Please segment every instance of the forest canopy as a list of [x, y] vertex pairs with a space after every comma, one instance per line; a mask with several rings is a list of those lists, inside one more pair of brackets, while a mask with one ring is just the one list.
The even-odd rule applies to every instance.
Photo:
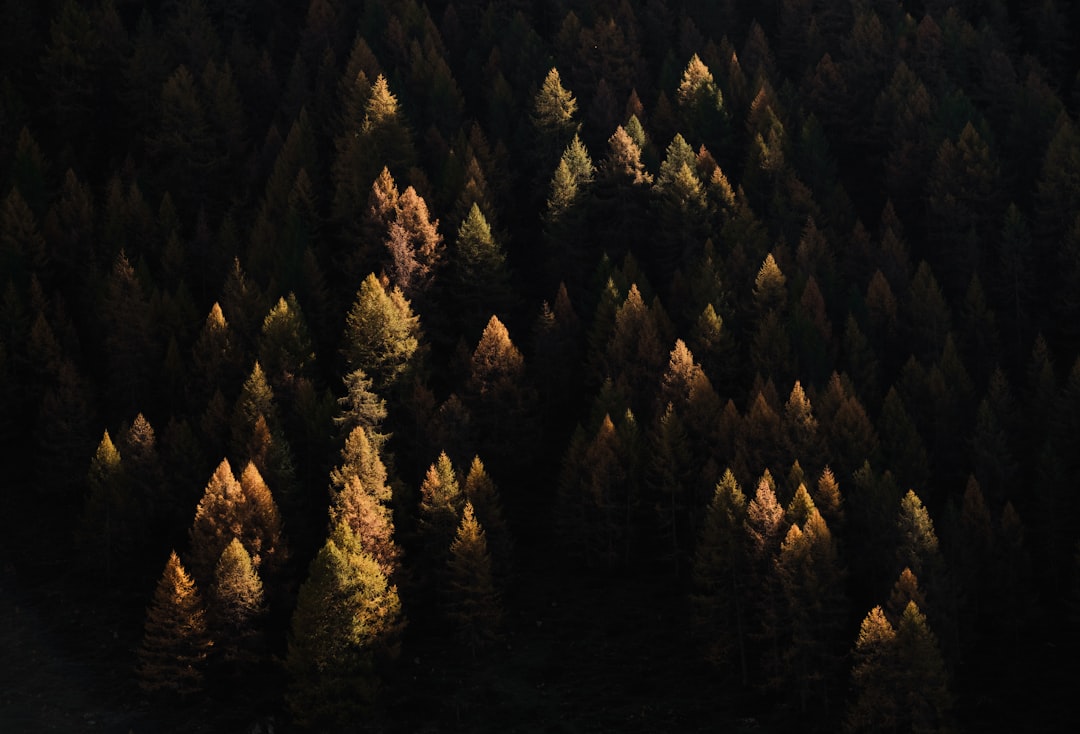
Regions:
[[4, 465], [0, 587], [12, 700], [0, 703], [0, 717], [26, 730], [101, 722], [111, 730], [518, 731], [762, 729], [866, 732], [1058, 730], [1069, 720], [1070, 663], [1080, 648], [1080, 503], [1071, 483], [1080, 469], [1080, 3], [677, 0], [364, 0], [160, 0], [3, 0], [0, 29], [0, 457]]

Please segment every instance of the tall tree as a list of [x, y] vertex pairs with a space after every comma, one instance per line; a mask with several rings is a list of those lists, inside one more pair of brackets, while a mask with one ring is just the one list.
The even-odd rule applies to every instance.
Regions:
[[253, 693], [255, 689], [247, 680], [265, 654], [263, 626], [267, 609], [263, 584], [249, 554], [239, 539], [234, 537], [222, 552], [216, 566], [208, 597], [208, 619], [216, 644], [216, 653], [230, 673], [234, 684]]
[[501, 633], [502, 610], [492, 571], [493, 565], [484, 530], [476, 518], [471, 501], [466, 500], [461, 521], [449, 549], [449, 567], [447, 597], [449, 615], [457, 627], [458, 636], [475, 653], [498, 639]]
[[413, 314], [409, 302], [397, 288], [390, 289], [382, 284], [373, 273], [366, 277], [357, 293], [353, 304], [346, 318], [344, 353], [350, 369], [362, 369], [372, 379], [376, 390], [382, 392], [398, 384], [410, 367], [419, 346], [419, 318]]
[[296, 722], [305, 727], [320, 729], [345, 727], [370, 714], [380, 688], [380, 666], [386, 659], [396, 655], [404, 622], [396, 587], [389, 584], [377, 562], [362, 550], [355, 534], [345, 524], [337, 524], [311, 563], [307, 579], [301, 586], [292, 620], [285, 665], [291, 679], [286, 700]]
[[505, 315], [511, 300], [509, 274], [503, 249], [495, 239], [488, 223], [478, 205], [473, 204], [457, 233], [445, 290], [446, 302], [463, 337], [470, 340], [481, 331], [488, 317], [493, 313]]
[[693, 577], [695, 592], [693, 597], [694, 607], [707, 638], [706, 647], [709, 660], [731, 674], [738, 675], [744, 686], [748, 681], [747, 640], [748, 624], [746, 603], [747, 582], [747, 551], [744, 528], [747, 500], [730, 469], [726, 469], [717, 485], [708, 509], [694, 558]]
[[138, 651], [138, 663], [136, 671], [141, 689], [149, 693], [170, 695], [186, 698], [201, 692], [203, 683], [203, 666], [212, 643], [208, 633], [203, 602], [194, 582], [182, 566], [176, 553], [172, 551], [156, 587], [153, 600], [147, 611], [143, 638]]

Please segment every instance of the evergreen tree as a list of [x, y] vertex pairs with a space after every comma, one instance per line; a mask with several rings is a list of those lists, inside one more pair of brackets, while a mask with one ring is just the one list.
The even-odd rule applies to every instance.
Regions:
[[455, 325], [466, 339], [474, 339], [491, 313], [505, 313], [511, 299], [509, 279], [505, 255], [500, 245], [496, 242], [486, 219], [478, 206], [474, 203], [458, 231], [445, 290], [445, 297]]
[[133, 499], [125, 476], [120, 454], [106, 429], [91, 461], [87, 479], [88, 491], [77, 541], [84, 553], [84, 559], [103, 574], [106, 580], [110, 581], [118, 563], [133, 540], [131, 524]]
[[260, 657], [264, 655], [262, 627], [267, 610], [263, 584], [249, 554], [239, 539], [234, 537], [222, 552], [215, 569], [208, 600], [208, 613], [209, 625], [217, 642], [217, 653], [226, 666], [232, 670], [238, 684], [246, 688], [244, 678], [254, 672]]
[[855, 660], [852, 673], [855, 698], [849, 707], [844, 723], [845, 732], [897, 731], [902, 712], [898, 710], [896, 687], [898, 675], [897, 667], [896, 632], [886, 617], [881, 607], [877, 606], [872, 609], [862, 621], [853, 656]]
[[330, 522], [331, 528], [343, 523], [355, 533], [360, 549], [372, 557], [379, 565], [384, 575], [389, 579], [394, 578], [398, 570], [401, 552], [394, 538], [394, 524], [390, 510], [380, 502], [374, 491], [367, 488], [356, 474], [349, 474], [340, 490], [334, 494], [330, 512]]
[[716, 488], [715, 493], [709, 505], [694, 557], [693, 578], [695, 593], [693, 597], [694, 607], [707, 638], [705, 643], [709, 660], [723, 669], [739, 675], [743, 684], [748, 683], [746, 594], [748, 581], [745, 576], [748, 571], [744, 530], [747, 501], [730, 469], [726, 469]]
[[424, 545], [428, 553], [429, 567], [437, 567], [442, 564], [446, 549], [450, 546], [465, 500], [462, 495], [455, 471], [447, 454], [442, 452], [428, 470], [420, 488], [421, 500], [419, 510], [420, 529], [424, 539]]
[[449, 550], [449, 585], [447, 590], [449, 615], [456, 626], [459, 637], [475, 654], [477, 650], [487, 646], [499, 638], [502, 616], [501, 603], [493, 581], [492, 562], [484, 530], [475, 517], [472, 503], [466, 499], [461, 521]]
[[413, 314], [409, 303], [398, 289], [388, 290], [373, 273], [365, 277], [346, 319], [345, 344], [343, 351], [351, 370], [362, 369], [372, 380], [376, 391], [383, 392], [397, 384], [408, 370], [419, 345], [419, 318]]
[[285, 665], [291, 679], [286, 700], [296, 722], [302, 726], [316, 729], [341, 728], [356, 724], [357, 717], [368, 716], [378, 699], [381, 665], [396, 654], [404, 622], [396, 587], [390, 585], [374, 559], [362, 550], [354, 533], [345, 524], [337, 524], [311, 564], [307, 580], [301, 586], [292, 619]]
[[203, 666], [212, 644], [207, 628], [203, 603], [194, 582], [184, 569], [176, 553], [172, 551], [156, 588], [153, 600], [147, 611], [143, 638], [138, 651], [138, 663], [136, 671], [141, 688], [148, 693], [169, 695], [187, 698], [201, 692], [203, 683]]

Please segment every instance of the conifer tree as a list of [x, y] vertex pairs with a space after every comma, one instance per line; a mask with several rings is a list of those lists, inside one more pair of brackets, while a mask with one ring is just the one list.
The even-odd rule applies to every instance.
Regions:
[[574, 120], [577, 113], [577, 101], [569, 90], [563, 87], [560, 75], [557, 69], [553, 67], [547, 74], [533, 101], [530, 118], [536, 134], [536, 161], [539, 171], [548, 172], [554, 167], [556, 157], [577, 131], [578, 123]]
[[268, 381], [276, 390], [293, 388], [298, 378], [306, 374], [313, 364], [315, 356], [311, 339], [305, 318], [294, 293], [289, 293], [287, 297], [280, 298], [277, 303], [267, 314], [263, 322], [259, 341], [258, 362], [266, 372]]
[[494, 238], [490, 227], [479, 207], [474, 203], [458, 230], [445, 291], [447, 305], [457, 317], [454, 321], [466, 338], [474, 338], [491, 313], [505, 313], [511, 299], [509, 276], [504, 251]]
[[478, 447], [500, 469], [509, 460], [513, 466], [524, 466], [529, 460], [528, 454], [519, 450], [531, 441], [532, 415], [535, 408], [535, 394], [527, 379], [523, 355], [511, 340], [508, 330], [496, 315], [488, 320], [471, 358], [465, 389], [466, 404], [470, 409]]
[[495, 587], [492, 569], [492, 562], [484, 529], [477, 520], [471, 502], [466, 499], [461, 520], [449, 550], [449, 566], [447, 595], [449, 616], [456, 625], [459, 638], [472, 650], [473, 654], [497, 640], [501, 633], [502, 612], [500, 599]]
[[506, 521], [499, 489], [488, 473], [479, 456], [474, 456], [464, 480], [462, 491], [465, 498], [473, 506], [477, 521], [482, 524], [492, 552], [492, 561], [496, 579], [504, 580], [511, 575], [513, 542]]
[[172, 551], [156, 588], [153, 600], [147, 611], [143, 638], [138, 651], [137, 675], [141, 689], [149, 693], [170, 695], [186, 698], [201, 692], [203, 683], [203, 666], [212, 644], [207, 628], [203, 602], [194, 582], [184, 569], [176, 553]]
[[442, 452], [428, 470], [420, 488], [421, 501], [419, 509], [420, 529], [425, 539], [423, 544], [429, 553], [429, 560], [433, 566], [441, 565], [454, 534], [465, 500], [462, 495], [455, 471], [447, 454]]
[[215, 301], [192, 348], [193, 377], [195, 382], [200, 388], [200, 396], [205, 399], [209, 399], [215, 389], [223, 387], [229, 388], [233, 383], [239, 383], [241, 374], [239, 347], [236, 336], [224, 315], [221, 305]]
[[285, 665], [291, 680], [286, 699], [295, 721], [302, 726], [315, 729], [340, 728], [355, 724], [358, 716], [366, 716], [377, 701], [381, 663], [396, 655], [404, 622], [396, 587], [390, 585], [374, 559], [362, 550], [354, 533], [345, 525], [337, 524], [311, 563], [307, 580], [301, 586], [292, 619]]
[[380, 502], [375, 493], [367, 488], [356, 474], [349, 474], [340, 490], [334, 494], [330, 512], [330, 527], [343, 523], [355, 533], [360, 548], [378, 563], [384, 575], [389, 579], [394, 578], [398, 570], [401, 552], [394, 538], [394, 525], [391, 511]]
[[844, 723], [844, 730], [849, 732], [896, 731], [902, 714], [897, 707], [898, 703], [895, 688], [898, 676], [897, 666], [896, 631], [886, 617], [881, 607], [877, 606], [872, 609], [862, 621], [853, 656], [855, 660], [852, 673], [855, 698], [849, 707]]
[[373, 382], [361, 368], [349, 372], [343, 379], [347, 394], [337, 400], [340, 410], [333, 420], [344, 435], [348, 436], [355, 428], [364, 428], [370, 438], [374, 438], [376, 446], [380, 447], [389, 437], [379, 431], [387, 415], [386, 401], [373, 391]]
[[193, 523], [189, 533], [191, 542], [190, 563], [196, 578], [209, 582], [222, 552], [234, 538], [240, 538], [257, 569], [261, 569], [264, 576], [272, 575], [278, 571], [287, 558], [287, 551], [283, 540], [280, 514], [269, 490], [255, 465], [250, 462], [246, 465], [241, 481], [237, 481], [227, 460], [223, 460], [213, 474], [198, 505]]
[[131, 512], [133, 502], [124, 472], [120, 454], [106, 429], [91, 461], [88, 476], [88, 491], [78, 536], [79, 544], [85, 554], [84, 558], [104, 574], [106, 581], [111, 580], [117, 563], [132, 540], [129, 524], [133, 519]]
[[695, 593], [693, 597], [694, 607], [707, 639], [705, 644], [710, 662], [733, 673], [737, 671], [743, 683], [747, 683], [748, 670], [747, 649], [747, 551], [744, 526], [747, 502], [731, 470], [727, 469], [717, 485], [708, 509], [694, 557], [693, 578]]
[[398, 289], [388, 290], [374, 274], [369, 274], [362, 283], [346, 319], [345, 342], [343, 351], [351, 370], [362, 369], [372, 379], [375, 390], [382, 393], [398, 383], [405, 375], [419, 346], [419, 318], [413, 314], [409, 303]]
[[910, 489], [901, 502], [897, 523], [900, 541], [896, 552], [899, 565], [908, 567], [921, 576], [925, 570], [931, 570], [941, 562], [938, 540], [933, 523], [928, 512], [914, 491]]
[[217, 653], [243, 685], [243, 677], [253, 672], [262, 650], [264, 618], [267, 610], [263, 584], [250, 556], [239, 539], [234, 537], [222, 552], [214, 571], [213, 583], [210, 587], [208, 602], [208, 620], [216, 643]]

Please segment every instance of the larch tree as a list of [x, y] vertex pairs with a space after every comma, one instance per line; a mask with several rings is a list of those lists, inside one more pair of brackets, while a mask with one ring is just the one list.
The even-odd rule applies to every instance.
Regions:
[[474, 456], [465, 477], [462, 488], [463, 495], [473, 507], [476, 519], [483, 527], [493, 556], [492, 563], [496, 579], [505, 581], [511, 575], [513, 543], [506, 520], [499, 488], [488, 473], [479, 456]]
[[234, 537], [222, 552], [214, 571], [213, 582], [209, 589], [208, 602], [208, 615], [209, 625], [216, 643], [216, 653], [242, 685], [245, 675], [252, 673], [263, 654], [263, 625], [267, 609], [263, 584], [248, 552], [241, 541]]
[[855, 661], [852, 672], [854, 698], [849, 706], [844, 722], [844, 730], [851, 733], [881, 731], [896, 731], [901, 716], [895, 691], [898, 675], [897, 669], [896, 632], [880, 606], [875, 606], [862, 621], [853, 656]]
[[286, 560], [287, 553], [282, 536], [281, 517], [272, 496], [255, 465], [250, 462], [246, 465], [241, 481], [237, 481], [227, 460], [223, 460], [213, 474], [198, 505], [190, 533], [190, 564], [196, 578], [209, 582], [221, 553], [235, 537], [240, 539], [256, 567], [264, 576], [276, 574]]
[[473, 204], [457, 233], [445, 290], [446, 305], [455, 317], [454, 321], [466, 339], [474, 339], [492, 313], [505, 313], [511, 301], [511, 294], [505, 253], [494, 237], [490, 227], [479, 206]]
[[359, 425], [351, 430], [341, 451], [340, 462], [330, 473], [331, 498], [333, 501], [334, 493], [343, 489], [350, 476], [357, 476], [365, 490], [370, 493], [381, 503], [389, 504], [392, 498], [392, 489], [389, 483], [388, 470], [380, 455], [378, 440], [374, 438], [369, 430]]
[[455, 537], [449, 548], [447, 600], [448, 613], [457, 628], [458, 637], [472, 650], [473, 654], [497, 640], [501, 634], [502, 612], [501, 602], [495, 586], [492, 561], [483, 527], [476, 519], [472, 503], [466, 500]]
[[388, 579], [394, 579], [399, 567], [401, 551], [394, 538], [394, 524], [390, 509], [380, 502], [372, 490], [367, 489], [356, 474], [349, 474], [340, 490], [335, 493], [330, 510], [330, 525], [346, 524], [356, 535], [360, 548], [374, 559]]
[[554, 168], [555, 162], [560, 153], [577, 131], [579, 125], [575, 120], [578, 104], [572, 93], [564, 87], [558, 70], [553, 67], [547, 74], [540, 88], [534, 96], [530, 117], [535, 134], [535, 160], [538, 171], [544, 174]]
[[419, 524], [430, 567], [437, 567], [443, 564], [446, 551], [452, 540], [466, 499], [462, 494], [455, 470], [448, 455], [443, 451], [428, 469], [420, 488]]
[[346, 437], [356, 428], [366, 429], [369, 438], [374, 440], [377, 447], [381, 447], [389, 437], [379, 431], [387, 415], [386, 401], [373, 391], [373, 381], [360, 367], [344, 375], [345, 395], [337, 399], [339, 410], [332, 420]]
[[439, 221], [431, 218], [426, 202], [413, 187], [409, 185], [397, 200], [393, 218], [388, 224], [383, 261], [385, 271], [392, 285], [401, 290], [402, 294], [410, 300], [425, 297], [432, 285], [440, 275], [446, 255], [442, 236], [438, 230]]
[[500, 470], [508, 463], [519, 467], [529, 461], [528, 453], [519, 450], [531, 440], [532, 417], [536, 401], [535, 392], [528, 380], [523, 355], [511, 340], [508, 330], [497, 316], [492, 315], [484, 329], [470, 360], [464, 395], [466, 404], [470, 410], [477, 447]]
[[914, 573], [921, 575], [926, 571], [931, 572], [942, 563], [937, 535], [933, 523], [926, 508], [913, 490], [909, 490], [902, 500], [896, 523], [899, 536], [899, 543], [896, 553], [898, 566], [911, 568]]
[[219, 303], [215, 301], [192, 348], [192, 362], [194, 383], [200, 388], [200, 398], [205, 401], [209, 399], [215, 389], [222, 386], [229, 387], [234, 383], [239, 383], [241, 376], [241, 359], [236, 336], [227, 320]]
[[91, 461], [87, 478], [88, 492], [77, 538], [79, 546], [83, 549], [84, 559], [104, 574], [106, 581], [110, 581], [117, 565], [133, 539], [129, 532], [129, 523], [133, 522], [132, 511], [133, 500], [124, 472], [121, 455], [106, 429]]
[[404, 622], [396, 587], [389, 584], [378, 563], [362, 549], [356, 535], [345, 524], [337, 524], [311, 563], [307, 579], [300, 588], [292, 619], [285, 665], [291, 680], [285, 699], [297, 723], [308, 728], [321, 729], [345, 727], [366, 716], [377, 701], [381, 664], [396, 655]]
[[293, 388], [297, 379], [306, 374], [313, 366], [315, 355], [307, 324], [295, 294], [289, 293], [287, 297], [280, 298], [267, 314], [263, 321], [258, 348], [258, 363], [265, 371], [268, 382], [277, 390]]
[[137, 674], [141, 688], [148, 693], [170, 695], [185, 698], [201, 692], [203, 683], [203, 667], [212, 643], [207, 629], [206, 614], [201, 597], [194, 582], [182, 566], [176, 553], [172, 551], [156, 587], [153, 600], [147, 611], [143, 638], [138, 651]]
[[399, 289], [385, 287], [374, 274], [369, 274], [362, 283], [346, 319], [344, 354], [350, 370], [361, 369], [372, 379], [375, 390], [381, 394], [399, 383], [410, 367], [419, 346], [420, 329], [418, 317], [414, 315], [409, 303]]
[[706, 637], [707, 658], [714, 664], [741, 680], [745, 685], [748, 681], [747, 640], [748, 627], [746, 598], [748, 565], [745, 525], [747, 500], [730, 469], [726, 469], [716, 487], [714, 495], [708, 507], [700, 538], [695, 552], [692, 576], [695, 590], [692, 599], [697, 617]]

